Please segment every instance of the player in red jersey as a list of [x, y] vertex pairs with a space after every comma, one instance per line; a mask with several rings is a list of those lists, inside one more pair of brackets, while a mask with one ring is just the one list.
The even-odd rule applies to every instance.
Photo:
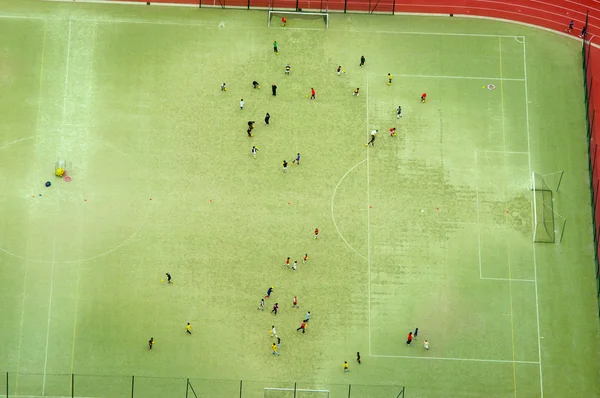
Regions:
[[286, 26], [287, 20], [285, 16], [281, 18], [281, 26], [284, 27]]
[[421, 97], [421, 102], [424, 103], [425, 103], [427, 95], [426, 93], [423, 93]]
[[390, 136], [393, 137], [395, 137], [397, 135], [396, 132], [396, 128], [394, 127], [392, 128], [390, 128], [389, 133], [390, 131]]
[[311, 92], [310, 99], [313, 100], [316, 98], [316, 93], [314, 89], [315, 88], [311, 88]]
[[287, 257], [285, 261], [285, 262], [284, 266], [289, 267], [290, 263], [290, 257]]
[[315, 228], [314, 235], [314, 239], [317, 239], [319, 234], [319, 229], [317, 228]]

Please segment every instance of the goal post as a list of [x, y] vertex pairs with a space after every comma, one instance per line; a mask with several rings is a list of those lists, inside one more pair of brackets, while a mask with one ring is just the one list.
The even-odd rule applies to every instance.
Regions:
[[329, 398], [330, 394], [330, 390], [308, 389], [300, 389], [295, 387], [293, 388], [264, 388], [264, 393], [263, 398]]
[[564, 231], [566, 224], [566, 219], [559, 214], [554, 209], [554, 205], [555, 197], [554, 192], [558, 192], [564, 171], [557, 172], [544, 175], [532, 171], [532, 183], [531, 188], [533, 196], [533, 242], [538, 243], [551, 243], [562, 242]]
[[282, 11], [269, 9], [268, 14], [268, 27], [275, 26], [279, 26], [281, 23], [281, 19], [284, 17], [289, 20], [288, 22], [296, 20], [308, 22], [313, 22], [310, 26], [316, 26], [315, 30], [318, 30], [318, 25], [313, 23], [317, 21], [323, 20], [325, 29], [328, 29], [329, 25], [329, 12], [319, 12], [297, 11]]

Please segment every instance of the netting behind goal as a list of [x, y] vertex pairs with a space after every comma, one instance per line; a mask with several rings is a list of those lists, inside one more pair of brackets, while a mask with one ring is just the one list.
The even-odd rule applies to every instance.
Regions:
[[286, 388], [264, 388], [264, 398], [329, 398], [330, 390], [314, 390], [308, 389]]
[[[562, 241], [566, 220], [554, 210], [555, 190], [550, 187], [544, 175], [534, 172], [533, 171], [532, 176], [533, 208], [533, 241], [539, 243], [553, 243]], [[560, 172], [560, 178], [556, 188], [557, 192], [560, 185], [560, 179], [562, 179], [562, 172]], [[558, 173], [553, 173], [546, 176], [552, 176]]]
[[286, 11], [268, 10], [268, 27], [275, 26], [282, 26], [282, 19], [284, 16], [287, 20], [286, 26], [289, 26], [293, 28], [315, 29], [316, 30], [322, 28], [328, 29], [329, 25], [329, 12], [323, 12], [293, 11]]

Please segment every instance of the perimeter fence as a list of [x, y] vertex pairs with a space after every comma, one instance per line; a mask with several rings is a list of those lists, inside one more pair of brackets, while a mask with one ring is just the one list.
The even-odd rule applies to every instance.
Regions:
[[600, 249], [600, 161], [599, 153], [600, 135], [600, 117], [598, 117], [598, 109], [600, 105], [600, 49], [592, 45], [593, 36], [588, 33], [588, 24], [589, 16], [586, 15], [585, 27], [583, 31], [582, 60], [584, 81], [586, 114], [588, 147], [589, 155], [589, 168], [592, 209], [593, 231], [595, 255], [595, 269], [597, 284], [597, 295], [600, 303], [600, 263], [598, 254]]
[[223, 380], [192, 378], [174, 378], [131, 376], [110, 376], [75, 374], [30, 374], [5, 372], [0, 382], [0, 397], [13, 398], [90, 398], [94, 397], [127, 398], [198, 398], [202, 397], [219, 398], [370, 398], [404, 398], [405, 387], [401, 386], [383, 385], [336, 384], [309, 382], [288, 382], [237, 380]]

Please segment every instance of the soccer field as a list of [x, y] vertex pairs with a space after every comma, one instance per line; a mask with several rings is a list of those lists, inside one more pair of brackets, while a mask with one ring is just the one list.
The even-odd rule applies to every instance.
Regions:
[[[405, 387], [405, 397], [598, 397], [600, 352], [591, 227], [580, 43], [548, 32], [490, 20], [411, 16], [332, 15], [328, 31], [321, 20], [289, 17], [287, 27], [267, 27], [265, 11], [209, 10], [23, 1], [0, 6], [0, 119], [0, 275], [3, 281], [0, 332], [0, 395], [35, 397], [118, 397], [184, 397], [319, 397], [397, 397]], [[569, 221], [561, 244], [533, 244], [532, 172], [546, 175], [561, 171], [565, 174], [552, 206]], [[53, 176], [56, 160], [66, 160], [70, 183]], [[270, 330], [274, 324], [281, 339], [280, 356], [272, 356]], [[270, 286], [275, 287], [264, 312], [256, 309]], [[297, 331], [308, 310], [312, 314], [305, 334]], [[284, 266], [286, 256], [299, 262], [296, 272]], [[418, 337], [407, 347], [406, 335], [418, 327]], [[252, 139], [246, 135], [247, 122], [256, 121]], [[379, 131], [373, 146], [365, 146], [375, 128]], [[276, 301], [281, 308], [276, 316], [269, 312]], [[165, 273], [171, 273], [174, 284], [166, 284]], [[316, 100], [306, 98], [312, 87]], [[347, 72], [338, 77], [338, 64]], [[300, 166], [291, 162], [300, 153]]]

